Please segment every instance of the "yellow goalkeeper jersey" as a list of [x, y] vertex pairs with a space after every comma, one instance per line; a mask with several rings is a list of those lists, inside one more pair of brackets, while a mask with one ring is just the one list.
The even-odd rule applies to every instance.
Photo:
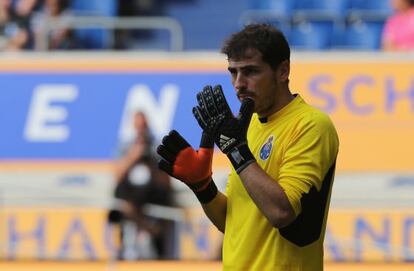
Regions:
[[248, 144], [259, 165], [276, 181], [282, 186], [297, 216], [294, 222], [285, 228], [278, 229], [273, 227], [264, 216], [249, 196], [238, 175], [233, 169], [229, 176], [226, 190], [227, 198], [227, 211], [223, 249], [223, 270], [258, 271], [274, 270], [293, 271], [305, 270], [314, 271], [323, 270], [323, 243], [332, 186], [339, 143], [336, 131], [329, 117], [324, 113], [309, 105], [297, 94], [292, 101], [279, 111], [268, 117], [266, 121], [259, 120], [257, 114], [253, 115], [247, 134]]

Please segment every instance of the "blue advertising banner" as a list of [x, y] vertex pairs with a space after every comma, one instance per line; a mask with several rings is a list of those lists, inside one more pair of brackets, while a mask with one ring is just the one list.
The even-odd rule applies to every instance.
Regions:
[[[82, 161], [90, 160], [94, 162], [108, 161], [114, 157], [119, 142], [133, 138], [131, 115], [138, 110], [147, 114], [150, 126], [156, 138], [160, 139], [172, 129], [176, 129], [194, 146], [198, 145], [201, 130], [192, 115], [192, 108], [196, 103], [196, 93], [206, 85], [222, 84], [233, 112], [237, 112], [239, 106], [230, 82], [226, 60], [220, 55], [203, 55], [198, 53], [186, 55], [151, 55], [143, 57], [128, 55], [85, 56], [76, 54], [72, 56], [8, 57], [0, 60], [0, 124], [2, 129], [0, 135], [0, 158], [2, 162], [21, 162], [25, 160], [31, 162], [48, 162], [57, 160]], [[298, 93], [310, 104], [329, 114], [336, 126], [340, 139], [340, 154], [338, 158], [338, 171], [394, 171], [412, 172], [412, 156], [414, 144], [407, 144], [414, 136], [414, 91], [413, 62], [410, 58], [390, 59], [386, 55], [376, 54], [369, 57], [363, 54], [359, 61], [338, 53], [334, 59], [324, 54], [303, 61], [298, 53], [297, 58], [291, 65], [290, 88], [294, 93]], [[223, 165], [227, 157], [217, 156], [218, 164]]]
[[153, 133], [159, 139], [171, 129], [176, 129], [184, 135], [191, 144], [197, 145], [201, 131], [192, 114], [192, 108], [196, 103], [196, 94], [206, 84], [222, 84], [232, 108], [238, 108], [238, 102], [234, 94], [227, 74], [224, 70], [223, 73], [161, 73], [129, 72], [120, 74], [119, 72], [67, 73], [63, 72], [57, 73], [40, 72], [32, 73], [0, 73], [0, 82], [2, 89], [0, 96], [0, 121], [2, 128], [0, 135], [0, 159], [108, 159], [112, 158], [118, 142], [131, 136], [130, 117], [134, 111], [141, 110], [147, 113]]

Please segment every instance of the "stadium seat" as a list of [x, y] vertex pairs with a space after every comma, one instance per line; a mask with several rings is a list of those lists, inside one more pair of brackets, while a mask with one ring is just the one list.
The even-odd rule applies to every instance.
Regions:
[[256, 10], [267, 10], [272, 11], [281, 15], [290, 16], [291, 13], [295, 5], [295, 1], [291, 0], [260, 0], [258, 1], [253, 0], [249, 1], [249, 9]]
[[368, 9], [373, 10], [388, 12], [388, 13], [392, 12], [392, 9], [390, 5], [390, 1], [388, 0], [366, 0], [365, 2]]
[[76, 35], [76, 40], [77, 40], [81, 49], [88, 49], [92, 50], [97, 49], [106, 49], [110, 46], [111, 40], [111, 35], [110, 30], [108, 30], [97, 28], [90, 28], [86, 29], [75, 29], [74, 32], [75, 37]]
[[253, 0], [249, 0], [249, 9], [243, 12], [239, 18], [239, 22], [240, 26], [255, 22], [264, 22], [273, 24], [277, 24], [281, 28], [287, 31], [289, 27], [290, 19], [291, 19], [293, 10], [295, 6], [295, 1], [291, 0]]
[[327, 21], [320, 20], [316, 21], [303, 21], [299, 23], [293, 25], [288, 37], [289, 41], [293, 48], [300, 50], [318, 50], [329, 49], [331, 45], [335, 24], [333, 21]]
[[346, 16], [346, 11], [349, 6], [349, 0], [301, 0], [298, 4], [292, 19], [295, 26], [292, 30], [292, 45], [298, 49], [324, 50], [331, 49], [334, 44], [334, 38], [339, 29], [343, 28]]
[[100, 16], [116, 16], [118, 8], [118, 1], [114, 0], [72, 0], [70, 5], [72, 12], [77, 15]]
[[367, 21], [359, 20], [350, 23], [346, 26], [343, 39], [345, 48], [349, 49], [370, 50], [378, 50], [381, 45], [381, 38], [383, 26], [383, 21]]
[[299, 14], [302, 16], [311, 17], [330, 17], [331, 19], [335, 19], [335, 17], [339, 19], [345, 15], [348, 8], [350, 4], [349, 0], [302, 0], [297, 2], [296, 9], [294, 12], [296, 15]]
[[389, 2], [389, 0], [352, 0], [350, 8], [348, 13], [346, 26], [344, 31], [343, 40], [344, 48], [366, 50], [378, 50], [381, 46], [381, 38], [384, 22], [392, 12]]
[[[71, 5], [71, 9], [74, 15], [81, 16], [116, 16], [118, 7], [116, 0], [104, 0], [106, 1], [98, 0], [72, 0]], [[112, 36], [112, 30], [103, 29], [99, 28], [89, 28], [87, 29], [75, 29], [74, 32], [75, 35], [80, 44], [81, 48], [86, 49], [106, 49], [110, 44]]]
[[349, 17], [361, 17], [362, 19], [379, 20], [384, 20], [391, 15], [392, 11], [391, 7], [388, 0], [352, 0], [350, 8], [348, 14]]
[[350, 8], [353, 9], [364, 10], [371, 11], [390, 12], [392, 11], [389, 1], [390, 0], [352, 0], [351, 3]]

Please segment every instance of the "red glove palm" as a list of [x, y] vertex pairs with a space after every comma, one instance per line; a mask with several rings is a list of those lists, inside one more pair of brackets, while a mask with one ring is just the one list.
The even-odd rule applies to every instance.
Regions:
[[201, 191], [207, 187], [211, 180], [212, 172], [212, 162], [214, 142], [207, 133], [203, 133], [200, 144], [199, 150], [195, 150], [177, 131], [173, 130], [162, 139], [162, 144], [157, 147], [157, 152], [162, 158], [158, 163], [159, 168], [167, 173], [171, 176], [180, 180], [186, 184], [194, 191]]

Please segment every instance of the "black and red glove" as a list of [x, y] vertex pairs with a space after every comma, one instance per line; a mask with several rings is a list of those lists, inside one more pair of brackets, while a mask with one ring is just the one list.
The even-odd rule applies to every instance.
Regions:
[[247, 144], [247, 132], [254, 109], [254, 102], [251, 98], [246, 98], [242, 101], [238, 116], [234, 116], [227, 102], [221, 87], [222, 86], [218, 85], [213, 88], [207, 85], [202, 91], [197, 94], [198, 106], [193, 108], [193, 114], [204, 132], [212, 135], [216, 144], [222, 152], [226, 154], [231, 162], [237, 173], [239, 173], [251, 163], [256, 161]]
[[206, 203], [212, 200], [217, 193], [217, 188], [212, 180], [212, 161], [214, 149], [214, 142], [210, 136], [204, 131], [202, 135], [200, 145], [198, 150], [193, 149], [188, 142], [176, 131], [174, 129], [162, 139], [162, 144], [157, 147], [157, 152], [162, 158], [158, 163], [159, 168], [167, 173], [171, 176], [180, 180], [190, 187], [195, 193], [197, 197], [202, 203]]

